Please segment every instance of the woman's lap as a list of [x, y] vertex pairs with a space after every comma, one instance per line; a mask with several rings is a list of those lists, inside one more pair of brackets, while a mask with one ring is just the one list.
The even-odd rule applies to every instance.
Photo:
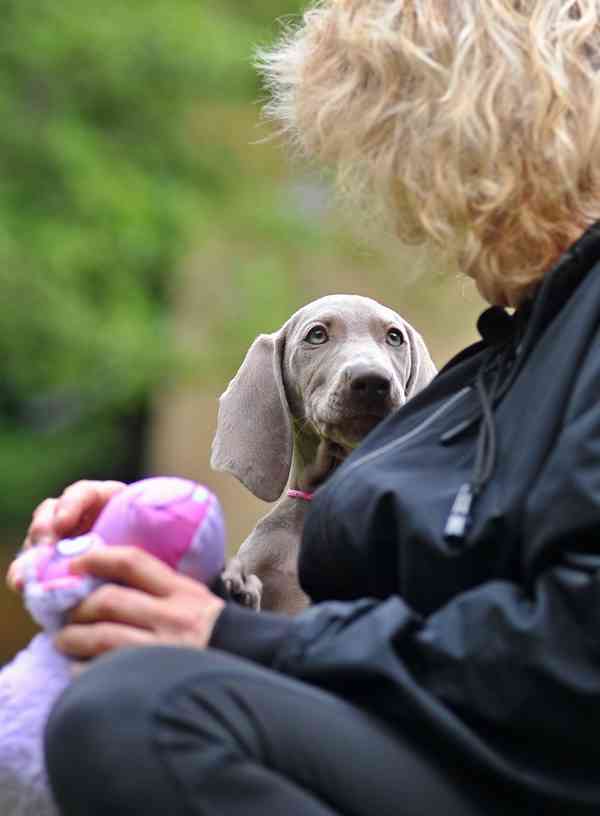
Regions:
[[[419, 748], [352, 706], [327, 693], [229, 655], [209, 650], [205, 652], [167, 647], [125, 651], [100, 661], [75, 682], [55, 707], [47, 732], [48, 766], [55, 793], [65, 816], [108, 814], [218, 814], [308, 816], [419, 816], [443, 812], [444, 816], [475, 816], [493, 810], [480, 789], [465, 791], [466, 779], [423, 755]], [[506, 805], [498, 812], [509, 813]]]

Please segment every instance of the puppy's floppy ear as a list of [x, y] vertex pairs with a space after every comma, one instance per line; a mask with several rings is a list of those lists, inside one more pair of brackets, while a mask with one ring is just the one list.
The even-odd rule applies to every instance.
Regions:
[[281, 494], [287, 482], [291, 465], [293, 440], [290, 414], [282, 377], [282, 369], [286, 332], [284, 326], [278, 333], [259, 336], [253, 343], [236, 375], [220, 398], [216, 433], [212, 444], [211, 465], [214, 469], [229, 472], [237, 478], [256, 496], [266, 501], [275, 501]]
[[408, 380], [406, 386], [406, 398], [409, 399], [425, 388], [437, 373], [437, 369], [431, 358], [429, 352], [421, 335], [409, 324], [405, 320], [405, 325], [407, 332], [409, 341], [410, 361], [410, 371]]

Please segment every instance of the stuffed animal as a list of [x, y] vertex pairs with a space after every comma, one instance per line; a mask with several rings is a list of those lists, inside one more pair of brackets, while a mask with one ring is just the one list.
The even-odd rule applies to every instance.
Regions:
[[71, 661], [54, 649], [52, 635], [64, 622], [66, 613], [102, 582], [96, 578], [69, 574], [69, 561], [97, 544], [136, 546], [148, 551], [177, 570], [206, 584], [213, 583], [224, 567], [225, 543], [223, 515], [216, 497], [205, 488], [191, 481], [172, 477], [156, 477], [133, 483], [114, 496], [104, 509], [88, 534], [60, 541], [54, 546], [41, 546], [25, 551], [18, 560], [24, 583], [24, 601], [30, 613], [44, 630], [0, 672], [0, 816], [58, 816], [48, 787], [43, 754], [43, 732], [52, 704], [72, 679]]

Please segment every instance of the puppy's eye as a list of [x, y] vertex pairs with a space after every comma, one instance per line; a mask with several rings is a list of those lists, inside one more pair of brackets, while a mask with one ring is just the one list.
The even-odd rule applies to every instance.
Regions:
[[396, 347], [401, 346], [404, 342], [404, 338], [401, 332], [397, 329], [392, 329], [387, 331], [386, 342], [390, 345]]
[[306, 335], [304, 339], [307, 342], [313, 345], [319, 345], [323, 344], [327, 342], [329, 338], [327, 331], [323, 326], [314, 326]]

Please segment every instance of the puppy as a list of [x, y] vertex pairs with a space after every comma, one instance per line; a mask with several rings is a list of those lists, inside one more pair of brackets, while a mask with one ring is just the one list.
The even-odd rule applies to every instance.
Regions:
[[297, 559], [304, 518], [312, 493], [376, 424], [427, 385], [437, 372], [421, 336], [397, 313], [371, 299], [352, 295], [326, 296], [301, 308], [274, 334], [260, 335], [253, 343], [234, 379], [220, 399], [216, 434], [212, 445], [211, 467], [232, 473], [258, 498], [278, 503], [257, 525], [228, 564], [222, 577], [232, 597], [251, 608], [297, 613], [310, 603], [297, 580]]

